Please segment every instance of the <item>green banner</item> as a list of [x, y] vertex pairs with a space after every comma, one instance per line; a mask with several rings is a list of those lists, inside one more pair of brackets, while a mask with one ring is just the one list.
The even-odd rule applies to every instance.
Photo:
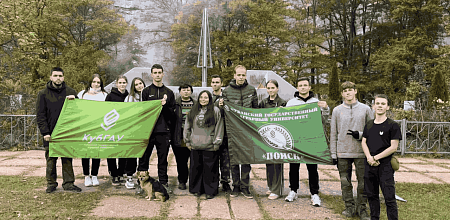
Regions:
[[131, 102], [107, 102], [84, 100], [80, 99], [70, 100], [66, 99], [59, 117], [55, 128], [52, 132], [49, 151], [50, 157], [94, 158], [140, 158], [143, 154], [147, 146], [150, 135], [162, 109], [161, 101]]
[[274, 108], [254, 109], [237, 106], [229, 102], [225, 102], [224, 106], [231, 164], [260, 164], [283, 163], [307, 163], [332, 165], [331, 153], [327, 144], [322, 125], [321, 114], [320, 107], [315, 103], [283, 108]]

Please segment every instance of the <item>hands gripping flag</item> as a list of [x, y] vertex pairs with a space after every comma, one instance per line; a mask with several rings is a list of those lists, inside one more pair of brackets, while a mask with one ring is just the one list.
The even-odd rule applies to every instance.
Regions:
[[162, 109], [161, 101], [133, 102], [104, 102], [77, 99], [73, 100], [65, 100], [65, 102], [55, 128], [52, 133], [50, 144], [50, 157], [91, 158], [140, 158], [143, 154], [147, 146], [150, 135]]

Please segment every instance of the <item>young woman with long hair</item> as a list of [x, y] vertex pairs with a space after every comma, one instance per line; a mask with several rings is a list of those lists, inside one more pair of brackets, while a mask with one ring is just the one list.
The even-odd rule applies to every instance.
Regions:
[[184, 129], [183, 138], [187, 147], [191, 150], [190, 163], [189, 186], [189, 191], [198, 197], [204, 193], [206, 194], [206, 199], [212, 199], [218, 193], [219, 177], [218, 154], [217, 152], [222, 142], [224, 129], [223, 120], [221, 116], [219, 108], [214, 106], [211, 93], [205, 89], [199, 94], [197, 103], [195, 103], [187, 117]]
[[[104, 89], [103, 81], [99, 74], [93, 74], [93, 75], [86, 86], [85, 90], [80, 91], [77, 96], [81, 99], [97, 101], [105, 101], [108, 94]], [[100, 165], [100, 158], [92, 158], [92, 165], [91, 170], [89, 173], [90, 162], [90, 158], [82, 158], [83, 173], [85, 176], [85, 186], [89, 187], [90, 186], [98, 186], [99, 182], [97, 177]]]

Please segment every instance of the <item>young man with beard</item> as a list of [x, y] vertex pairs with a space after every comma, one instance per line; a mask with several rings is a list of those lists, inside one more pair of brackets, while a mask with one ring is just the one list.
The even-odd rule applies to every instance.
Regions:
[[[230, 166], [228, 146], [228, 140], [225, 123], [224, 124], [224, 135], [222, 143], [219, 149], [219, 156], [220, 178], [220, 182], [222, 186], [222, 191], [229, 193], [232, 190], [229, 184], [230, 180], [229, 181], [230, 175]], [[223, 87], [222, 78], [218, 75], [211, 75], [211, 86], [213, 90], [212, 97], [213, 95], [213, 102], [218, 106], [220, 99], [223, 98], [222, 93], [222, 85]], [[221, 108], [221, 116], [225, 122], [225, 117], [223, 108]]]
[[[356, 98], [357, 91], [355, 83], [347, 82], [342, 83], [342, 95], [344, 102], [333, 110], [331, 122], [330, 141], [330, 149], [332, 158], [335, 164], [337, 163], [341, 183], [342, 197], [345, 203], [346, 208], [342, 214], [347, 217], [351, 217], [357, 214], [363, 219], [369, 219], [366, 209], [367, 200], [364, 194], [364, 153], [361, 147], [362, 130], [368, 121], [373, 119], [373, 113], [368, 106], [359, 102]], [[357, 189], [357, 196], [356, 203], [353, 197], [353, 187], [351, 182], [352, 170], [352, 162], [355, 165], [358, 184]]]
[[177, 164], [178, 180], [178, 188], [181, 190], [186, 190], [186, 185], [189, 175], [188, 162], [191, 152], [186, 146], [183, 140], [183, 134], [185, 121], [188, 114], [192, 107], [195, 103], [191, 96], [193, 91], [192, 86], [188, 84], [184, 84], [179, 87], [180, 98], [178, 97], [175, 102], [175, 113], [177, 117], [175, 127], [171, 144], [172, 144], [172, 149], [174, 153]]
[[[299, 79], [297, 86], [298, 91], [294, 93], [294, 98], [288, 101], [286, 107], [295, 106], [317, 102], [322, 111], [322, 115], [329, 115], [329, 109], [327, 103], [324, 101], [320, 101], [316, 98], [314, 96], [313, 92], [310, 91], [311, 87], [309, 78], [304, 77]], [[311, 196], [311, 201], [313, 206], [321, 206], [321, 201], [319, 195], [319, 181], [318, 168], [317, 164], [306, 164], [308, 170], [308, 174], [309, 184]], [[299, 175], [300, 163], [290, 163], [289, 176], [290, 188], [291, 190], [285, 200], [291, 202], [297, 198], [297, 191], [299, 187]]]
[[[64, 81], [64, 72], [60, 67], [56, 67], [51, 70], [50, 81], [46, 83], [46, 87], [38, 93], [36, 105], [37, 113], [37, 123], [41, 133], [44, 137], [44, 143], [46, 163], [46, 174], [47, 186], [46, 193], [51, 193], [55, 191], [58, 185], [57, 180], [57, 170], [56, 165], [58, 157], [49, 157], [49, 143], [51, 140], [51, 135], [55, 127], [63, 106], [65, 99], [74, 99], [77, 94], [75, 90], [67, 86]], [[82, 190], [78, 187], [74, 185], [75, 178], [73, 170], [72, 158], [61, 157], [63, 182], [62, 186], [64, 190], [68, 191], [81, 192]]]
[[402, 139], [400, 126], [393, 120], [386, 117], [386, 111], [389, 110], [388, 99], [386, 95], [380, 94], [375, 96], [375, 99], [373, 108], [375, 112], [375, 119], [370, 121], [365, 125], [362, 137], [362, 148], [366, 157], [364, 179], [364, 192], [366, 193], [370, 207], [371, 219], [380, 219], [380, 209], [379, 190], [380, 186], [384, 197], [388, 220], [398, 220], [398, 209], [395, 196], [395, 188], [394, 171], [391, 164], [392, 155], [397, 151], [399, 141]]
[[[249, 85], [246, 79], [246, 68], [241, 65], [237, 65], [235, 69], [234, 79], [232, 79], [228, 87], [224, 89], [222, 93], [223, 97], [219, 102], [219, 106], [223, 106], [223, 100], [228, 101], [240, 106], [247, 108], [258, 108], [258, 101], [256, 89], [253, 86]], [[252, 199], [253, 197], [249, 190], [251, 168], [250, 164], [242, 164], [238, 165], [231, 165], [231, 171], [233, 183], [233, 190], [231, 194], [232, 198], [238, 196], [240, 191], [246, 198]], [[235, 147], [240, 147], [238, 146], [232, 146]]]
[[159, 182], [167, 188], [169, 193], [171, 192], [168, 185], [168, 175], [167, 173], [168, 163], [167, 159], [169, 151], [169, 144], [171, 133], [171, 129], [174, 129], [175, 121], [176, 117], [175, 112], [175, 100], [173, 91], [163, 85], [163, 79], [164, 75], [162, 66], [158, 64], [154, 64], [151, 69], [151, 75], [153, 79], [153, 83], [149, 86], [143, 89], [141, 95], [142, 101], [161, 100], [163, 107], [158, 119], [155, 124], [146, 149], [142, 157], [139, 159], [137, 171], [148, 171], [149, 167], [149, 160], [155, 145], [156, 145], [158, 160], [158, 172]]

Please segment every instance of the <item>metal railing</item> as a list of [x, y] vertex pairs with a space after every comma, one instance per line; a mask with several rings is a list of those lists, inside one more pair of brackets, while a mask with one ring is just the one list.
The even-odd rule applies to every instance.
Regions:
[[16, 148], [19, 150], [26, 150], [30, 149], [43, 148], [43, 144], [42, 137], [39, 131], [37, 124], [35, 115], [0, 115], [0, 149], [9, 149]]
[[[435, 153], [446, 154], [450, 154], [450, 122], [428, 122], [408, 121], [404, 119], [402, 120], [395, 120], [401, 125], [402, 139], [399, 144], [398, 152], [402, 155], [407, 154], [430, 154]], [[43, 145], [42, 136], [39, 131], [37, 124], [35, 115], [0, 115], [0, 150], [16, 148], [21, 150], [34, 149], [43, 149]], [[329, 133], [329, 125], [326, 126], [326, 133]], [[329, 136], [330, 135], [326, 134], [328, 140]]]

